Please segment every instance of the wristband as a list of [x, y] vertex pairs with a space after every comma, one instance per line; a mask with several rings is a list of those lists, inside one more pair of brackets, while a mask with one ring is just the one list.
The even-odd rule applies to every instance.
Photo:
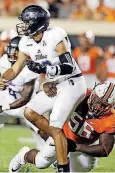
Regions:
[[46, 73], [47, 75], [56, 76], [60, 75], [61, 71], [60, 66], [58, 65], [54, 66], [47, 66], [46, 69]]

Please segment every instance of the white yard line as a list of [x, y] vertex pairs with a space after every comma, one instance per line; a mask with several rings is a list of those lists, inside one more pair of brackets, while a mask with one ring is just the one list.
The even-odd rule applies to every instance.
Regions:
[[18, 142], [23, 143], [35, 143], [35, 142], [34, 138], [28, 137], [19, 137], [18, 140]]

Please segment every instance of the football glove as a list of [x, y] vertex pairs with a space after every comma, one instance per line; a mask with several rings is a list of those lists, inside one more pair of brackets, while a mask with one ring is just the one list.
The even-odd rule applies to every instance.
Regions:
[[41, 65], [40, 63], [37, 63], [33, 61], [27, 61], [27, 65], [30, 71], [34, 71], [32, 72], [40, 74], [41, 73], [46, 73], [46, 67]]

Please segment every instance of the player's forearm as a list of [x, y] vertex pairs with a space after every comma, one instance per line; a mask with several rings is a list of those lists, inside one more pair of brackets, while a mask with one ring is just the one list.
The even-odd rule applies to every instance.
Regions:
[[13, 80], [16, 76], [16, 75], [12, 68], [9, 68], [2, 76], [2, 78], [8, 80], [8, 81]]
[[7, 104], [2, 104], [0, 107], [0, 113], [7, 110], [20, 108], [21, 107], [27, 104], [29, 100], [24, 98], [21, 98], [19, 99], [14, 102], [10, 104], [5, 103]]
[[19, 108], [27, 104], [29, 100], [30, 99], [21, 98], [19, 99], [14, 102], [10, 104], [10, 109], [14, 109]]
[[73, 70], [73, 66], [72, 57], [70, 53], [68, 52], [64, 52], [66, 53], [61, 54], [59, 57], [60, 64], [55, 66], [48, 66], [47, 65], [46, 70], [47, 75], [48, 73], [53, 76], [54, 75], [62, 75], [71, 74]]
[[37, 63], [31, 61], [27, 63], [29, 69], [34, 72], [40, 74], [42, 73], [47, 75], [48, 77], [49, 75], [53, 77], [55, 76], [62, 75], [71, 74], [73, 71], [73, 64], [71, 58], [72, 60], [71, 54], [68, 52], [65, 53], [59, 56], [60, 64], [58, 65], [53, 65], [41, 66], [41, 64]]
[[104, 149], [103, 145], [100, 144], [96, 145], [89, 146], [84, 144], [77, 144], [76, 147], [76, 151], [82, 152], [91, 156], [96, 157], [106, 157], [110, 154], [106, 151], [105, 152], [105, 147]]
[[[2, 78], [8, 80], [9, 81], [14, 79], [21, 71], [24, 67], [26, 63], [25, 60], [26, 59], [22, 59], [20, 57], [19, 61], [17, 58], [17, 60], [12, 67], [7, 70], [2, 76]], [[20, 58], [21, 59], [21, 63], [20, 60]]]
[[23, 106], [27, 104], [31, 98], [33, 92], [35, 80], [33, 80], [29, 82], [24, 84], [24, 87], [22, 91], [20, 92], [21, 98], [10, 104], [10, 109], [15, 109]]

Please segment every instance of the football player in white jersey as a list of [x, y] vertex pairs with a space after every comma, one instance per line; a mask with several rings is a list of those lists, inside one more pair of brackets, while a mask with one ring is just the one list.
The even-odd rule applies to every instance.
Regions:
[[[33, 130], [33, 132], [32, 134], [35, 140], [36, 144], [36, 148], [39, 149], [43, 144], [43, 140], [39, 135], [38, 133], [39, 129], [37, 128], [31, 123], [24, 118], [24, 116], [24, 111], [25, 105], [35, 93], [39, 91], [39, 84], [41, 80], [38, 79], [42, 79], [40, 77], [36, 79], [35, 78], [39, 75], [34, 74], [30, 71], [26, 68], [25, 69], [23, 75], [22, 72], [18, 75], [17, 79], [13, 80], [13, 88], [9, 84], [9, 86], [6, 90], [0, 91], [0, 96], [1, 94], [0, 100], [3, 100], [6, 107], [7, 103], [11, 103], [10, 106], [10, 110], [6, 110], [5, 110], [6, 108], [4, 108], [3, 107], [3, 103], [0, 102], [0, 123], [2, 123], [7, 122], [11, 115], [13, 118], [19, 117], [24, 119], [27, 126]], [[21, 38], [17, 36], [18, 37], [16, 37], [12, 39], [7, 47], [6, 53], [0, 58], [0, 73], [1, 75], [14, 64], [17, 59], [17, 55], [19, 50], [18, 45]], [[29, 78], [32, 73], [34, 78], [29, 82], [22, 84], [22, 88], [24, 88], [18, 92], [17, 92], [15, 88], [19, 87], [20, 81], [22, 77], [24, 80], [24, 76], [29, 79]], [[19, 107], [21, 108], [16, 108]], [[31, 75], [31, 77], [33, 76]], [[14, 84], [15, 82], [15, 86]], [[35, 81], [36, 80], [36, 83]]]
[[[24, 67], [23, 71], [16, 77], [13, 81], [9, 82], [8, 87], [4, 90], [0, 91], [0, 123], [2, 123], [7, 120], [9, 116], [7, 115], [13, 116], [24, 117], [24, 107], [23, 107], [30, 99], [33, 93], [35, 86], [35, 82], [37, 75], [36, 75], [30, 71], [29, 71], [27, 67]], [[13, 65], [11, 64], [14, 64], [17, 58], [18, 50], [19, 52], [18, 45], [21, 38], [17, 36], [12, 39], [7, 47], [7, 52], [1, 57], [0, 62], [0, 71], [1, 75], [3, 73]], [[31, 75], [29, 74], [33, 74], [33, 76]], [[36, 85], [38, 84], [37, 82]], [[16, 109], [17, 108], [19, 109]]]
[[[74, 110], [76, 105], [77, 105], [82, 101], [85, 96], [86, 92], [86, 83], [84, 79], [78, 66], [74, 60], [71, 54], [71, 46], [69, 40], [65, 31], [61, 27], [48, 28], [49, 24], [50, 15], [48, 11], [39, 6], [35, 5], [30, 5], [24, 9], [19, 17], [22, 22], [23, 23], [17, 24], [17, 28], [18, 34], [24, 34], [20, 42], [19, 47], [18, 59], [14, 65], [5, 73], [3, 75], [0, 80], [0, 88], [4, 88], [5, 84], [7, 87], [7, 82], [14, 79], [20, 72], [23, 68], [27, 59], [31, 58], [32, 62], [31, 60], [28, 64], [29, 69], [39, 74], [44, 73], [51, 82], [51, 88], [50, 92], [46, 93], [42, 91], [35, 96], [27, 106], [25, 110], [25, 117], [30, 121], [37, 127], [46, 133], [53, 138], [55, 143], [58, 161], [58, 172], [69, 172], [69, 162], [67, 156], [67, 141], [63, 133], [62, 128], [64, 124]], [[48, 111], [52, 111], [49, 123], [42, 115]], [[53, 93], [53, 85], [57, 85], [57, 93]], [[34, 152], [33, 156], [36, 163], [37, 153]], [[33, 164], [33, 159], [29, 161]], [[77, 94], [74, 93], [77, 91]]]

